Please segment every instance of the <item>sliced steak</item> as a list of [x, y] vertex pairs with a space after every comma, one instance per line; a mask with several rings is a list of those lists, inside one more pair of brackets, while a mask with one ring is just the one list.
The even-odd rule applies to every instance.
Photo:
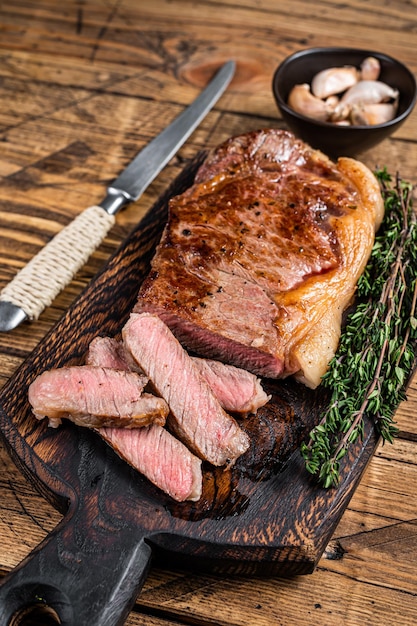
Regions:
[[183, 345], [192, 352], [239, 366], [261, 376], [276, 378], [294, 374], [309, 386], [317, 387], [338, 344], [342, 314], [353, 296], [357, 279], [364, 269], [373, 244], [375, 230], [382, 218], [383, 203], [376, 179], [367, 167], [352, 159], [340, 159], [336, 165], [320, 152], [314, 150], [284, 130], [264, 130], [229, 139], [210, 154], [198, 172], [193, 187], [170, 201], [169, 220], [152, 263], [151, 271], [141, 288], [134, 312], [151, 312], [163, 319]]
[[86, 366], [74, 366], [46, 371], [37, 377], [29, 387], [29, 400], [34, 414], [38, 419], [49, 418], [49, 426], [58, 426], [63, 418], [67, 418], [81, 426], [97, 428], [103, 426], [116, 426], [126, 428], [138, 428], [154, 423], [164, 425], [169, 409], [164, 399], [142, 392], [148, 379], [133, 372], [120, 371], [107, 368]]
[[[201, 461], [184, 445], [163, 427], [157, 424], [153, 424], [148, 427], [131, 429], [117, 428], [100, 428], [96, 431], [115, 451], [122, 458], [131, 466], [145, 476], [149, 481], [176, 500], [180, 502], [187, 500], [197, 500], [201, 497], [202, 485], [202, 478]], [[90, 343], [86, 362], [95, 366], [110, 367], [120, 370], [129, 371], [133, 368], [138, 367], [122, 342], [110, 337], [97, 337]]]
[[193, 361], [197, 366], [200, 373], [204, 378], [222, 407], [227, 411], [244, 415], [252, 413], [255, 414], [259, 408], [263, 406], [269, 401], [270, 397], [265, 392], [262, 387], [260, 379], [246, 370], [222, 363], [216, 360], [193, 357]]
[[194, 455], [177, 439], [161, 426], [155, 424], [145, 428], [128, 430], [117, 428], [102, 428], [98, 431], [102, 438], [128, 463], [144, 475], [155, 485], [176, 500], [180, 502], [187, 500], [199, 500], [202, 490], [202, 481], [201, 460]]
[[141, 372], [122, 342], [110, 337], [95, 337], [89, 345], [85, 363], [89, 365], [109, 368], [119, 370]]
[[[227, 411], [242, 414], [254, 413], [269, 400], [269, 396], [263, 391], [261, 381], [253, 374], [245, 370], [210, 359], [204, 359], [196, 357], [192, 357], [198, 368], [200, 373], [204, 378], [222, 407]], [[97, 337], [90, 344], [87, 357], [87, 363], [91, 365], [116, 368], [116, 369], [128, 371], [132, 369], [141, 370], [122, 342], [110, 337]]]
[[170, 417], [169, 424], [178, 436], [195, 454], [217, 466], [234, 462], [249, 446], [249, 439], [234, 419], [223, 410], [193, 361], [173, 335], [167, 326], [156, 316], [145, 313], [140, 315], [132, 314], [122, 331], [124, 343], [140, 367], [150, 379], [160, 395], [165, 399], [170, 408]]

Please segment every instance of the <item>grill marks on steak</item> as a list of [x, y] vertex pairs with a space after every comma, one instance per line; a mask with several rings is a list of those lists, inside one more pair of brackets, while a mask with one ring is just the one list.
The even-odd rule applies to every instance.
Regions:
[[142, 391], [148, 379], [135, 373], [101, 367], [73, 366], [44, 372], [33, 381], [29, 388], [29, 399], [34, 415], [39, 419], [49, 418], [49, 424], [55, 427], [60, 424], [62, 418], [67, 418], [78, 425], [93, 428], [104, 426], [122, 426], [126, 428], [139, 428], [152, 423], [164, 424], [169, 411], [168, 404], [162, 399]]
[[167, 327], [158, 317], [145, 313], [140, 315], [133, 313], [122, 331], [124, 343], [140, 367], [152, 381], [159, 394], [165, 399], [170, 408], [169, 425], [181, 440], [196, 454], [216, 466], [232, 463], [249, 447], [249, 438], [240, 428], [235, 420], [222, 409], [207, 383], [200, 374], [196, 365]]
[[285, 131], [270, 130], [255, 132], [231, 139], [215, 149], [198, 171], [193, 187], [170, 201], [169, 220], [153, 261], [151, 273], [141, 288], [135, 310], [155, 313], [166, 322], [184, 346], [201, 355], [243, 367], [261, 376], [280, 377], [295, 373], [309, 386], [316, 387], [337, 345], [340, 334], [341, 314], [353, 295], [357, 279], [363, 270], [372, 247], [375, 229], [382, 217], [383, 204], [375, 177], [366, 167], [352, 159], [340, 159], [337, 165]]

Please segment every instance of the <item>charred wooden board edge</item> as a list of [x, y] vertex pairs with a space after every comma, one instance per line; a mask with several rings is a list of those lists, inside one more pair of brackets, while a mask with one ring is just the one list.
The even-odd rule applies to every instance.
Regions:
[[[355, 447], [345, 461], [341, 486], [336, 490], [324, 491], [308, 476], [297, 452], [292, 455], [283, 471], [267, 480], [252, 485], [243, 495], [248, 498], [249, 507], [237, 516], [212, 517], [187, 520], [177, 514], [166, 498], [162, 497], [112, 452], [103, 442], [98, 443], [96, 434], [82, 432], [72, 425], [51, 433], [45, 424], [33, 423], [27, 401], [27, 389], [32, 379], [47, 367], [58, 367], [81, 358], [91, 340], [100, 332], [111, 335], [117, 333], [127, 318], [136, 299], [139, 282], [146, 274], [154, 248], [166, 220], [168, 199], [171, 195], [180, 193], [189, 186], [206, 153], [202, 151], [184, 170], [118, 249], [103, 269], [85, 289], [63, 317], [48, 333], [1, 391], [0, 412], [2, 435], [13, 458], [40, 493], [62, 512], [78, 498], [88, 479], [107, 525], [132, 530], [139, 527], [158, 554], [175, 554], [175, 563], [218, 571], [277, 574], [286, 575], [309, 573], [313, 570], [375, 449], [377, 443], [372, 425], [368, 425], [365, 439]], [[136, 525], [134, 517], [127, 520], [117, 506], [121, 482], [128, 493], [127, 501], [134, 504], [140, 496], [140, 507], [147, 512]], [[94, 477], [82, 464], [92, 453], [103, 469]], [[51, 461], [60, 446], [65, 446], [70, 458], [62, 467]], [[112, 286], [119, 297], [117, 309], [110, 307], [109, 296]], [[118, 479], [114, 486], [114, 473]]]

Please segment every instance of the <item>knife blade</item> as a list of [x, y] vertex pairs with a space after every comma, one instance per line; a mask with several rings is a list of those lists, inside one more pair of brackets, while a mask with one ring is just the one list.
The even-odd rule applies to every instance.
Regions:
[[0, 331], [8, 331], [15, 328], [24, 321], [36, 320], [43, 311], [69, 282], [103, 240], [115, 222], [115, 215], [127, 204], [137, 200], [184, 143], [224, 92], [232, 79], [235, 71], [235, 62], [231, 60], [224, 64], [208, 85], [190, 106], [185, 109], [174, 121], [138, 153], [135, 157], [107, 189], [106, 195], [100, 203], [83, 210], [72, 222], [65, 227], [24, 266], [0, 293]]

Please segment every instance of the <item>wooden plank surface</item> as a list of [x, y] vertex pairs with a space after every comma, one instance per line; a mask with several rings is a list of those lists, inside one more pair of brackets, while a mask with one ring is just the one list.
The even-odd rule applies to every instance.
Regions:
[[[237, 75], [227, 92], [174, 159], [138, 202], [119, 215], [114, 229], [71, 283], [37, 322], [0, 336], [0, 383], [4, 383], [66, 309], [183, 166], [201, 148], [217, 144], [230, 135], [261, 127], [285, 127], [275, 107], [270, 87], [274, 68], [286, 55], [298, 49], [319, 45], [343, 45], [375, 49], [397, 57], [417, 72], [416, 6], [414, 2], [335, 2], [223, 0], [216, 1], [70, 0], [62, 5], [53, 0], [18, 0], [0, 6], [0, 284], [1, 289], [49, 238], [87, 206], [100, 200], [104, 189], [141, 146], [167, 125], [199, 92], [214, 69], [231, 56], [238, 62]], [[417, 576], [414, 568], [417, 556], [417, 385], [414, 380], [398, 415], [400, 435], [394, 446], [379, 447], [314, 574], [289, 580], [228, 578], [178, 572], [173, 564], [153, 569], [126, 624], [166, 625], [176, 624], [273, 625], [358, 625], [411, 626], [417, 622]], [[8, 572], [51, 531], [61, 517], [32, 487], [0, 448], [0, 572]], [[359, 156], [368, 166], [385, 165], [413, 183], [417, 182], [417, 116], [416, 111], [392, 139]]]

